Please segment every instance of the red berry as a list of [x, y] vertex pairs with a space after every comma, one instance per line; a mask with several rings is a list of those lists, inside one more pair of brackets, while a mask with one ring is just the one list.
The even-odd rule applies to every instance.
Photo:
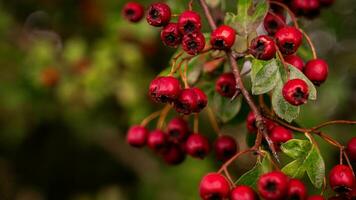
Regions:
[[318, 86], [325, 82], [328, 76], [328, 65], [324, 60], [320, 59], [315, 59], [308, 62], [307, 63], [304, 69], [304, 73], [314, 84]]
[[303, 15], [309, 17], [313, 17], [318, 15], [320, 11], [320, 5], [319, 1], [321, 0], [292, 0], [291, 5], [293, 11], [298, 15]]
[[193, 157], [201, 159], [203, 159], [206, 157], [210, 150], [210, 145], [208, 139], [204, 136], [200, 134], [196, 133], [189, 136], [186, 142], [185, 149], [187, 153], [188, 154]]
[[173, 102], [178, 96], [180, 94], [181, 88], [179, 81], [179, 80], [174, 77], [170, 76], [166, 76], [168, 77], [158, 77], [153, 80], [150, 84], [149, 89], [149, 94], [154, 101], [160, 103], [162, 103]]
[[348, 143], [347, 147], [347, 151], [348, 155], [349, 156], [351, 160], [356, 161], [356, 137], [353, 137]]
[[168, 123], [167, 128], [167, 132], [169, 140], [174, 143], [180, 143], [185, 141], [190, 133], [189, 130], [189, 128], [187, 122], [183, 119], [179, 117], [173, 119]]
[[225, 135], [221, 136], [220, 136], [216, 139], [214, 147], [217, 159], [222, 161], [226, 161], [236, 154], [238, 147], [236, 141], [233, 137]]
[[288, 196], [287, 194], [288, 199], [295, 200], [293, 199], [304, 200], [307, 198], [307, 189], [304, 184], [304, 183], [297, 179], [292, 179], [289, 181], [288, 188]]
[[253, 189], [247, 186], [237, 186], [231, 191], [230, 196], [230, 200], [258, 200], [259, 198]]
[[295, 106], [298, 106], [306, 103], [308, 99], [309, 95], [309, 88], [307, 84], [304, 80], [300, 79], [294, 79], [290, 80], [286, 83], [285, 84], [282, 90], [282, 94], [283, 94], [285, 100], [291, 104]]
[[257, 185], [259, 193], [264, 199], [269, 200], [278, 200], [282, 199], [287, 195], [288, 189], [288, 177], [281, 172], [275, 171], [276, 172], [272, 172], [262, 175], [259, 179]]
[[[247, 128], [250, 133], [253, 133], [257, 131], [256, 123], [256, 119], [255, 115], [251, 110], [248, 115], [246, 120], [246, 124]], [[264, 119], [264, 122], [266, 126], [267, 130], [269, 130], [269, 131], [273, 129], [276, 125], [274, 122], [268, 119]]]
[[324, 6], [328, 6], [332, 5], [335, 1], [336, 0], [319, 0], [321, 5]]
[[179, 30], [182, 34], [187, 35], [187, 34], [196, 33], [200, 32], [202, 26], [201, 24], [201, 20], [200, 16], [197, 12], [191, 11], [185, 11], [179, 16], [178, 20], [178, 24]]
[[197, 33], [187, 34], [183, 36], [182, 43], [182, 47], [185, 52], [191, 55], [196, 55], [204, 49], [205, 45], [205, 38], [203, 34], [199, 32]]
[[325, 200], [325, 198], [320, 195], [312, 195], [314, 196], [310, 196], [306, 199], [309, 200]]
[[252, 55], [258, 59], [263, 60], [269, 60], [275, 57], [276, 52], [276, 48], [275, 43], [273, 40], [273, 39], [266, 35], [262, 35], [252, 40], [250, 45], [249, 50]]
[[134, 147], [143, 147], [146, 143], [147, 137], [149, 133], [147, 129], [145, 127], [137, 125], [135, 125], [130, 128], [127, 133], [126, 139], [128, 143], [129, 144]]
[[148, 23], [153, 26], [159, 27], [168, 24], [171, 18], [171, 12], [170, 8], [167, 4], [163, 3], [154, 3], [150, 5], [146, 18]]
[[277, 32], [275, 35], [277, 45], [282, 53], [286, 55], [290, 55], [295, 53], [301, 44], [302, 42], [303, 37], [302, 33], [296, 28], [294, 27], [290, 27], [286, 26], [288, 27], [284, 27], [277, 31]]
[[185, 160], [186, 156], [185, 153], [179, 145], [170, 144], [167, 148], [162, 154], [162, 156], [164, 160], [167, 164], [173, 165], [177, 165], [181, 163]]
[[270, 132], [270, 138], [276, 146], [277, 149], [279, 150], [281, 144], [286, 142], [292, 139], [293, 139], [293, 135], [291, 131], [281, 126], [275, 126]]
[[201, 89], [197, 88], [193, 88], [191, 89], [195, 92], [197, 100], [197, 106], [194, 110], [193, 108], [193, 112], [198, 113], [200, 112], [207, 106], [208, 100], [206, 95]]
[[163, 131], [159, 130], [155, 130], [151, 132], [150, 133], [148, 136], [147, 143], [148, 147], [152, 149], [152, 150], [156, 152], [160, 152], [163, 151], [167, 144], [167, 139], [166, 135]]
[[236, 81], [234, 76], [233, 73], [225, 73], [221, 75], [220, 75], [217, 80], [215, 85], [215, 89], [221, 96], [229, 98], [232, 98], [235, 94], [237, 90], [236, 85]]
[[123, 16], [128, 20], [132, 22], [136, 22], [140, 21], [143, 17], [144, 13], [144, 7], [140, 4], [136, 2], [127, 2], [124, 6], [122, 12]]
[[193, 112], [200, 112], [207, 104], [207, 97], [204, 92], [197, 88], [188, 88], [183, 90], [182, 90], [178, 98], [175, 102], [174, 107], [175, 108], [177, 112], [187, 115], [191, 114]]
[[285, 20], [284, 16], [279, 15], [274, 13], [270, 13], [269, 11], [264, 19], [264, 27], [268, 34], [272, 36], [274, 36], [277, 31], [282, 28], [286, 26]]
[[200, 184], [199, 189], [200, 197], [204, 200], [223, 200], [227, 198], [228, 198], [230, 190], [229, 182], [227, 181], [225, 177], [220, 174], [216, 173], [210, 173], [206, 175], [205, 175], [201, 181]]
[[301, 71], [305, 70], [304, 69], [304, 64], [305, 66], [304, 62], [299, 56], [295, 55], [287, 55], [289, 56], [285, 56], [284, 59], [286, 62], [292, 65]]
[[351, 191], [351, 189], [355, 183], [355, 178], [352, 171], [350, 167], [345, 165], [335, 165], [337, 166], [333, 167], [329, 174], [329, 180], [331, 187], [335, 192], [340, 193], [345, 193]]
[[212, 46], [213, 49], [217, 49], [222, 50], [230, 49], [234, 44], [236, 36], [236, 33], [234, 29], [229, 26], [225, 25], [221, 25], [223, 26], [220, 26], [211, 33], [211, 37], [210, 42]]
[[177, 23], [169, 23], [162, 29], [161, 34], [161, 39], [166, 46], [172, 47], [176, 47], [181, 43], [182, 37], [178, 29], [178, 27]]

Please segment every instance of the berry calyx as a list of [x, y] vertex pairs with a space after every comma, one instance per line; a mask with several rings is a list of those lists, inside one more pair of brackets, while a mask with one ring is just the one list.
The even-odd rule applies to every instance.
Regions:
[[201, 181], [200, 184], [199, 189], [200, 197], [204, 200], [223, 200], [229, 197], [230, 188], [229, 183], [225, 177], [220, 174], [216, 173], [210, 173], [206, 175], [205, 175]]
[[144, 14], [144, 7], [140, 4], [136, 2], [127, 2], [124, 6], [122, 10], [122, 15], [128, 20], [132, 22], [138, 22], [143, 18]]
[[197, 12], [191, 11], [185, 11], [180, 15], [178, 19], [178, 23], [179, 31], [184, 35], [201, 32], [200, 31], [202, 26], [201, 24], [201, 20], [200, 16]]
[[225, 25], [221, 25], [223, 26], [220, 26], [211, 33], [211, 37], [210, 42], [212, 46], [213, 49], [223, 50], [230, 49], [233, 45], [235, 43], [236, 33], [234, 29], [229, 26]]
[[237, 186], [231, 191], [230, 196], [230, 200], [258, 200], [259, 198], [256, 193], [251, 187], [247, 186]]
[[296, 199], [299, 200], [303, 200], [307, 198], [307, 189], [303, 182], [297, 179], [291, 179], [289, 182], [288, 186], [288, 190], [287, 199], [291, 199], [292, 200]]
[[177, 165], [181, 163], [185, 160], [186, 156], [185, 153], [179, 145], [171, 144], [170, 144], [163, 153], [162, 151], [162, 156], [165, 162], [170, 165]]
[[166, 77], [158, 77], [153, 80], [150, 84], [149, 89], [149, 94], [152, 99], [156, 102], [160, 103], [164, 103], [173, 102], [179, 95], [181, 90], [181, 86], [180, 85], [179, 80], [172, 76], [168, 76]]
[[298, 69], [303, 72], [304, 68], [304, 64], [305, 66], [303, 59], [296, 55], [289, 55], [284, 57], [285, 62], [286, 62], [292, 65]]
[[183, 89], [174, 104], [174, 108], [175, 108], [177, 112], [187, 115], [191, 114], [193, 112], [199, 113], [197, 112], [199, 112], [206, 107], [207, 103], [207, 97], [204, 92], [197, 88], [186, 88], [188, 89]]
[[189, 128], [187, 122], [183, 119], [179, 117], [172, 119], [167, 125], [167, 130], [168, 140], [174, 143], [178, 143], [177, 144], [185, 141], [190, 133], [189, 130]]
[[286, 26], [277, 31], [275, 35], [277, 45], [280, 51], [285, 55], [290, 55], [295, 53], [300, 46], [302, 42], [303, 35], [302, 34], [298, 29], [294, 27]]
[[210, 145], [208, 139], [204, 136], [200, 134], [196, 133], [195, 133], [191, 135], [190, 135], [187, 140], [186, 142], [185, 149], [187, 153], [188, 154], [193, 157], [196, 158], [203, 159], [207, 156], [210, 151]]
[[291, 80], [290, 80], [286, 83], [285, 84], [282, 90], [282, 93], [285, 100], [291, 104], [295, 106], [298, 106], [306, 103], [308, 99], [309, 95], [309, 88], [307, 84], [304, 80], [300, 79], [293, 79]]
[[273, 39], [266, 35], [262, 35], [252, 40], [249, 49], [250, 53], [256, 58], [262, 60], [269, 60], [275, 57], [276, 52], [276, 48], [275, 43], [273, 40]]
[[171, 18], [171, 12], [170, 8], [167, 4], [163, 3], [154, 3], [149, 6], [146, 18], [148, 23], [153, 26], [158, 27], [168, 24]]
[[235, 94], [237, 90], [235, 77], [234, 77], [233, 73], [224, 73], [219, 76], [216, 82], [215, 87], [216, 92], [218, 92], [221, 96], [229, 98], [232, 98]]
[[274, 36], [277, 31], [286, 26], [285, 20], [283, 16], [273, 13], [273, 14], [269, 12], [264, 19], [264, 20], [263, 24], [265, 29], [269, 35]]
[[353, 137], [348, 143], [347, 147], [347, 151], [348, 155], [349, 156], [351, 160], [356, 161], [356, 137]]
[[320, 195], [312, 195], [314, 196], [310, 196], [306, 199], [309, 200], [325, 200], [325, 198]]
[[330, 185], [333, 190], [338, 193], [345, 193], [351, 191], [352, 188], [355, 183], [355, 178], [352, 171], [350, 167], [345, 165], [335, 165], [337, 166], [333, 167], [329, 174], [329, 179]]
[[147, 139], [148, 134], [149, 134], [148, 130], [144, 127], [143, 126], [135, 125], [130, 128], [127, 133], [126, 139], [128, 143], [129, 144], [134, 147], [141, 147], [145, 146]]
[[274, 172], [266, 173], [259, 178], [257, 185], [259, 193], [264, 199], [269, 200], [278, 200], [284, 198], [288, 191], [288, 177], [284, 174], [282, 172], [276, 171]]
[[217, 159], [221, 161], [225, 161], [229, 159], [237, 153], [238, 147], [236, 141], [233, 137], [227, 135], [223, 135], [218, 137], [215, 142], [214, 147]]
[[170, 23], [163, 27], [163, 28], [161, 31], [161, 39], [163, 43], [167, 46], [172, 47], [176, 47], [181, 43], [182, 37], [178, 29], [178, 27], [177, 23]]
[[278, 126], [278, 125], [271, 130], [269, 135], [270, 137], [270, 138], [276, 146], [276, 149], [280, 150], [280, 145], [292, 139], [293, 139], [293, 135], [291, 131], [287, 129], [282, 126]]
[[160, 152], [163, 151], [167, 144], [167, 139], [166, 135], [163, 131], [156, 129], [158, 130], [151, 131], [149, 135], [148, 136], [147, 142], [147, 146], [151, 149], [156, 152]]
[[324, 83], [328, 76], [328, 65], [324, 60], [320, 59], [315, 59], [310, 61], [305, 65], [304, 72], [304, 73], [308, 78], [310, 80], [316, 85], [319, 86], [323, 83]]
[[187, 34], [183, 36], [182, 43], [182, 47], [185, 52], [191, 55], [196, 55], [204, 49], [205, 45], [205, 38], [203, 34], [199, 32], [197, 33]]

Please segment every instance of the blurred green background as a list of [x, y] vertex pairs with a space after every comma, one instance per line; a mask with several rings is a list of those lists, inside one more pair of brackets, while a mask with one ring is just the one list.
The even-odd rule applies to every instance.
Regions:
[[[139, 122], [147, 115], [160, 107], [150, 102], [146, 95], [149, 82], [158, 73], [168, 65], [169, 59], [174, 51], [163, 46], [159, 39], [159, 30], [151, 27], [143, 21], [137, 24], [130, 24], [121, 17], [121, 9], [126, 0], [15, 0], [0, 2], [0, 200], [121, 200], [132, 199], [175, 200], [198, 199], [198, 184], [203, 174], [217, 170], [221, 163], [215, 162], [213, 154], [203, 162], [189, 158], [181, 165], [173, 167], [167, 166], [149, 151], [133, 149], [125, 143], [125, 133], [129, 126]], [[329, 119], [356, 119], [356, 4], [350, 0], [338, 0], [332, 8], [323, 10], [321, 17], [311, 21], [303, 20], [302, 24], [315, 42], [320, 57], [327, 59], [330, 65], [330, 79], [319, 89], [319, 100], [305, 106], [298, 122], [308, 127]], [[243, 104], [242, 112], [231, 122], [223, 127], [224, 133], [232, 135], [238, 139], [241, 149], [246, 146], [245, 138], [246, 132], [244, 121], [248, 111], [247, 105]], [[337, 126], [324, 130], [342, 143], [356, 135], [356, 127]], [[329, 169], [338, 159], [338, 151], [321, 141], [322, 153]], [[236, 174], [240, 174], [253, 166], [251, 159], [243, 158], [230, 169]], [[167, 0], [176, 13], [184, 9], [186, 1]], [[202, 131], [213, 139], [214, 135], [208, 126], [202, 126]], [[143, 5], [149, 5], [150, 1], [142, 0]], [[201, 124], [207, 123], [203, 116]]]

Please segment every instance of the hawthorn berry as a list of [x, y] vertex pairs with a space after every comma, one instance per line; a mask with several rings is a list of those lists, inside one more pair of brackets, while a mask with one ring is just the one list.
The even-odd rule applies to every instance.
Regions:
[[347, 151], [348, 155], [349, 156], [351, 160], [356, 161], [356, 137], [353, 137], [348, 143], [347, 147]]
[[187, 34], [183, 36], [182, 41], [182, 47], [185, 52], [191, 55], [196, 55], [204, 49], [205, 45], [205, 38], [203, 34], [199, 32], [197, 33]]
[[230, 200], [258, 200], [259, 198], [254, 190], [248, 186], [237, 186], [231, 191], [230, 196]]
[[289, 55], [284, 57], [285, 62], [286, 62], [292, 65], [298, 69], [303, 72], [304, 68], [304, 64], [305, 66], [303, 59], [296, 55]]
[[167, 144], [167, 134], [162, 131], [158, 129], [157, 130], [151, 131], [149, 135], [148, 134], [147, 142], [147, 146], [151, 149], [156, 152], [160, 152], [163, 151]]
[[294, 27], [287, 26], [278, 30], [275, 35], [277, 45], [280, 51], [285, 55], [290, 55], [295, 53], [301, 44], [302, 42], [303, 36], [301, 32], [296, 28]]
[[208, 139], [204, 136], [198, 133], [195, 133], [191, 135], [187, 139], [185, 147], [186, 153], [195, 158], [204, 159], [210, 151], [210, 145]]
[[[248, 132], [253, 133], [257, 132], [256, 119], [255, 115], [251, 110], [248, 115], [246, 120], [246, 124], [248, 131]], [[267, 130], [269, 130], [269, 131], [273, 129], [276, 125], [274, 122], [270, 120], [265, 118], [266, 119], [263, 119], [264, 122], [266, 126]]]
[[169, 141], [170, 141], [174, 143], [180, 143], [185, 141], [190, 133], [189, 128], [187, 122], [183, 119], [179, 117], [172, 119], [167, 125], [167, 133]]
[[294, 200], [305, 200], [307, 197], [307, 189], [303, 182], [297, 179], [291, 179], [288, 184], [288, 190], [287, 199]]
[[194, 110], [193, 108], [193, 112], [198, 113], [202, 111], [207, 105], [208, 103], [208, 99], [205, 93], [200, 89], [196, 87], [191, 89], [195, 92], [197, 100], [197, 106]]
[[182, 36], [179, 31], [177, 23], [170, 23], [163, 27], [163, 28], [161, 31], [161, 39], [165, 45], [170, 47], [174, 47], [178, 46], [181, 42], [182, 38]]
[[229, 98], [232, 98], [235, 94], [237, 90], [235, 77], [234, 77], [233, 73], [222, 73], [218, 78], [215, 85], [215, 89], [221, 96]]
[[250, 53], [256, 58], [262, 60], [269, 60], [275, 57], [276, 51], [276, 47], [275, 43], [273, 39], [266, 35], [262, 35], [252, 40], [249, 49]]
[[345, 193], [351, 191], [352, 188], [355, 183], [355, 178], [351, 169], [349, 166], [339, 164], [334, 167], [333, 167], [329, 174], [329, 180], [331, 187], [335, 192], [340, 193]]
[[218, 137], [215, 142], [214, 147], [217, 159], [221, 161], [225, 161], [229, 159], [236, 154], [237, 150], [238, 150], [238, 146], [235, 139], [232, 137], [227, 135], [223, 135]]
[[148, 131], [145, 127], [137, 125], [135, 125], [130, 128], [127, 133], [126, 139], [128, 143], [129, 144], [134, 147], [143, 147], [146, 143], [149, 132]]
[[171, 18], [171, 10], [169, 6], [167, 4], [163, 3], [154, 3], [149, 6], [148, 11], [146, 18], [148, 23], [153, 26], [158, 27], [168, 24]]
[[318, 86], [325, 82], [328, 76], [328, 65], [324, 60], [320, 59], [315, 59], [310, 61], [305, 65], [304, 72], [304, 73], [308, 78], [310, 80], [316, 85]]
[[257, 186], [259, 193], [264, 199], [269, 200], [279, 200], [286, 196], [288, 192], [288, 177], [284, 174], [283, 173], [278, 171], [274, 171], [274, 172], [267, 173], [261, 176], [258, 181]]
[[228, 198], [230, 190], [229, 182], [228, 181], [225, 177], [220, 174], [216, 173], [209, 173], [203, 177], [200, 183], [199, 189], [200, 197], [204, 200], [223, 200], [227, 198]]
[[309, 200], [325, 200], [325, 198], [320, 195], [312, 195], [314, 196], [310, 196], [306, 199]]
[[177, 165], [181, 163], [185, 160], [186, 156], [185, 152], [183, 150], [179, 145], [171, 144], [166, 148], [166, 150], [161, 153], [163, 154], [161, 154], [165, 162], [170, 165]]
[[132, 22], [138, 22], [143, 18], [144, 14], [144, 8], [140, 3], [134, 2], [127, 2], [124, 6], [122, 10], [122, 15], [128, 20]]
[[320, 11], [320, 0], [292, 0], [291, 5], [293, 11], [298, 15], [303, 15], [309, 17], [313, 17], [318, 15]]
[[277, 31], [282, 28], [286, 26], [286, 24], [284, 16], [277, 14], [268, 12], [264, 20], [263, 24], [265, 29], [269, 35], [274, 36]]
[[189, 34], [196, 33], [200, 32], [202, 26], [201, 24], [201, 20], [200, 16], [197, 12], [191, 11], [186, 11], [181, 14], [180, 15], [178, 19], [178, 27], [181, 34], [185, 35]]
[[180, 85], [179, 80], [172, 76], [168, 76], [164, 77], [158, 77], [153, 80], [150, 84], [149, 89], [149, 94], [152, 99], [156, 102], [161, 103], [173, 102], [179, 95], [181, 90], [181, 86]]
[[191, 114], [193, 112], [199, 112], [206, 107], [207, 103], [207, 97], [204, 92], [197, 88], [188, 88], [182, 90], [177, 100], [175, 101], [174, 106], [177, 112], [187, 115]]
[[224, 50], [229, 49], [233, 46], [235, 42], [236, 34], [235, 30], [229, 26], [225, 25], [221, 25], [212, 32], [211, 35], [210, 43], [211, 43], [213, 49]]
[[281, 144], [286, 142], [292, 139], [293, 137], [293, 135], [291, 131], [287, 129], [282, 126], [275, 126], [270, 132], [269, 134], [270, 138], [276, 146], [277, 149], [279, 150]]
[[298, 106], [306, 103], [308, 99], [309, 95], [309, 88], [307, 84], [304, 80], [300, 79], [293, 79], [288, 81], [287, 82], [283, 87], [282, 92], [284, 99], [291, 104], [295, 106]]

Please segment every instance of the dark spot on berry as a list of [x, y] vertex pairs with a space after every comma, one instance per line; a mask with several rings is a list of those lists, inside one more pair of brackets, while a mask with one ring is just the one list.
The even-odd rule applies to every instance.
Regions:
[[188, 42], [188, 48], [193, 50], [197, 48], [198, 46], [197, 42], [196, 42], [193, 40], [192, 40]]
[[259, 54], [263, 53], [265, 49], [265, 46], [264, 41], [263, 43], [260, 39], [257, 43], [256, 47], [255, 48], [255, 49], [258, 53]]
[[277, 188], [277, 186], [275, 182], [269, 181], [265, 187], [266, 190], [270, 192], [275, 192]]
[[204, 109], [206, 105], [205, 102], [198, 102], [198, 106], [199, 110], [200, 110]]
[[157, 19], [159, 16], [159, 11], [155, 9], [151, 9], [149, 12], [149, 14], [153, 19]]
[[191, 33], [195, 31], [196, 29], [196, 27], [194, 23], [190, 21], [188, 21], [184, 26], [184, 31], [187, 33]]
[[163, 95], [162, 95], [159, 97], [160, 101], [160, 102], [165, 103], [169, 101], [169, 98], [167, 96]]
[[180, 136], [180, 132], [178, 130], [174, 129], [169, 131], [170, 136], [174, 138], [178, 138]]
[[340, 187], [336, 187], [334, 190], [336, 193], [341, 194], [345, 194], [351, 191], [351, 188], [350, 188], [343, 186], [338, 186]]
[[289, 198], [289, 200], [301, 200], [302, 198], [297, 194], [292, 194]]
[[234, 153], [235, 152], [230, 150], [227, 150], [223, 151], [223, 157], [226, 158], [230, 158]]
[[219, 194], [215, 193], [211, 194], [211, 196], [207, 199], [212, 200], [221, 200], [222, 199]]
[[278, 22], [274, 20], [270, 21], [268, 24], [269, 28], [274, 30], [278, 28]]
[[196, 157], [200, 158], [204, 158], [205, 156], [205, 151], [202, 149], [197, 150], [194, 154]]
[[286, 42], [283, 46], [284, 49], [288, 52], [293, 52], [294, 48], [295, 44], [294, 46], [294, 43], [290, 42]]
[[232, 88], [228, 85], [222, 85], [221, 87], [221, 91], [225, 94], [229, 94], [231, 92]]
[[128, 16], [133, 16], [135, 13], [136, 12], [132, 9], [128, 9], [125, 11], [125, 15]]
[[225, 48], [225, 44], [224, 40], [218, 39], [216, 41], [215, 39], [214, 46], [215, 47], [219, 49], [221, 49]]
[[167, 34], [169, 35], [165, 36], [165, 40], [170, 43], [174, 43], [176, 41], [176, 37], [171, 33], [172, 34]]
[[301, 90], [302, 89], [298, 87], [298, 89], [297, 87], [294, 93], [293, 96], [297, 101], [304, 101], [305, 99], [305, 93]]

